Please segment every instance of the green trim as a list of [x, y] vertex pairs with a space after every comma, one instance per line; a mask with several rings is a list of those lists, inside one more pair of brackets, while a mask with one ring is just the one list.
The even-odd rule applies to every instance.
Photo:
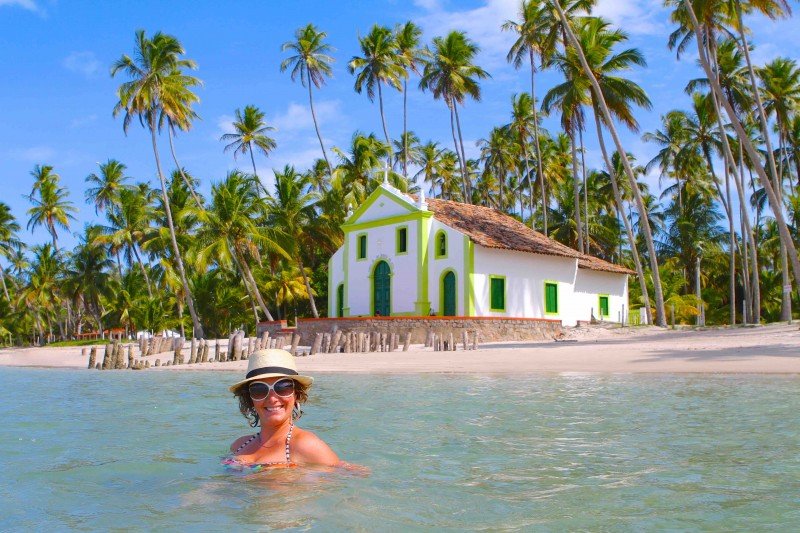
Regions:
[[349, 246], [350, 239], [348, 235], [344, 235], [343, 273], [344, 275], [343, 280], [345, 284], [343, 315], [344, 317], [349, 316], [350, 307], [349, 306], [349, 266], [349, 252], [350, 244]]
[[[550, 316], [555, 316], [559, 315], [559, 282], [552, 280], [544, 280], [543, 285], [543, 306], [544, 314]], [[547, 312], [547, 285], [554, 285], [556, 288], [556, 312]]]
[[392, 224], [408, 222], [433, 217], [433, 213], [428, 211], [418, 211], [416, 212], [401, 215], [397, 215], [376, 220], [359, 223], [348, 223], [342, 224], [341, 228], [345, 234], [355, 231], [363, 230], [390, 225]]
[[464, 234], [464, 316], [476, 316], [474, 286], [475, 288], [475, 249], [474, 244], [468, 236]]
[[[505, 313], [507, 308], [507, 291], [506, 276], [500, 275], [488, 275], [489, 283], [489, 305], [490, 311], [495, 312], [501, 312]], [[503, 308], [497, 308], [493, 307], [492, 298], [492, 281], [496, 279], [502, 280], [503, 284]]]
[[[402, 225], [395, 228], [396, 245], [395, 250], [396, 255], [407, 255], [409, 247], [409, 234], [407, 225]], [[401, 230], [405, 230], [405, 250], [403, 251], [400, 250], [400, 245], [401, 241], [400, 236]]]
[[328, 283], [328, 316], [329, 318], [333, 316], [332, 313], [334, 309], [335, 296], [332, 296], [331, 286], [333, 288], [333, 262], [335, 255], [332, 255], [328, 262], [327, 285]]
[[448, 273], [452, 272], [455, 278], [454, 286], [455, 290], [454, 296], [455, 298], [455, 312], [458, 316], [458, 295], [457, 291], [458, 283], [458, 275], [455, 269], [451, 268], [447, 268], [440, 273], [439, 282], [439, 311], [435, 314], [438, 316], [444, 316], [444, 278]]
[[391, 280], [394, 274], [394, 271], [391, 264], [386, 257], [380, 257], [375, 260], [370, 268], [370, 273], [368, 277], [369, 281], [370, 307], [370, 316], [375, 316], [374, 287], [374, 273], [376, 268], [380, 262], [385, 262], [389, 268], [389, 281], [390, 285], [389, 290], [389, 316], [393, 316], [392, 307], [393, 303], [392, 292], [392, 285]]
[[418, 316], [427, 316], [430, 312], [429, 287], [429, 244], [431, 221], [429, 216], [417, 217], [417, 300], [415, 303], [415, 310]]
[[[434, 239], [434, 259], [445, 259], [448, 257], [449, 245], [449, 237], [446, 231], [441, 229], [436, 232]], [[443, 254], [440, 251], [440, 247], [439, 243], [440, 239], [440, 236], [444, 236], [445, 250]]]
[[[338, 284], [336, 288], [336, 316], [341, 318], [343, 314], [344, 304], [344, 282]], [[341, 297], [340, 299], [339, 292], [341, 290]]]
[[[610, 317], [610, 298], [608, 294], [598, 294], [598, 315], [601, 317]], [[601, 301], [602, 303], [602, 298], [606, 298], [606, 313], [603, 315]]]
[[[368, 235], [365, 231], [360, 233], [356, 234], [356, 261], [366, 261], [368, 254]], [[363, 257], [361, 255], [362, 250], [360, 242], [362, 237], [364, 238]]]
[[378, 187], [355, 211], [345, 222], [345, 225], [355, 224], [358, 219], [373, 205], [382, 197], [390, 199], [398, 205], [406, 209], [410, 212], [417, 210], [410, 202], [404, 201], [392, 194], [382, 187]]

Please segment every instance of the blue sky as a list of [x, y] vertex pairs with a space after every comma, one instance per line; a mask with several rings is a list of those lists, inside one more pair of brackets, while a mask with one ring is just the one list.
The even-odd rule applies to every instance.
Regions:
[[[260, 176], [288, 163], [305, 169], [320, 153], [303, 88], [279, 70], [282, 43], [293, 38], [294, 29], [311, 22], [328, 33], [336, 61], [333, 78], [314, 97], [325, 145], [346, 148], [354, 130], [381, 135], [378, 107], [353, 91], [353, 77], [346, 70], [347, 61], [359, 52], [357, 38], [376, 23], [390, 26], [411, 20], [423, 27], [425, 42], [452, 29], [462, 29], [483, 48], [477, 62], [493, 76], [482, 84], [482, 102], [468, 102], [461, 115], [467, 155], [476, 155], [475, 141], [488, 135], [490, 128], [507, 122], [512, 94], [529, 90], [529, 71], [515, 71], [504, 59], [513, 37], [498, 28], [504, 20], [517, 17], [518, 0], [449, 1], [445, 0], [379, 1], [166, 2], [162, 1], [112, 2], [73, 2], [54, 0], [0, 0], [0, 30], [4, 37], [0, 61], [0, 200], [9, 204], [23, 228], [28, 221], [30, 173], [35, 164], [52, 164], [79, 210], [70, 231], [80, 233], [85, 223], [97, 220], [93, 208], [84, 201], [85, 177], [110, 157], [122, 161], [135, 181], [158, 183], [148, 134], [135, 123], [125, 136], [120, 119], [112, 118], [116, 87], [122, 80], [109, 77], [111, 62], [133, 49], [134, 30], [161, 31], [177, 36], [200, 68], [195, 74], [204, 81], [197, 110], [201, 118], [190, 132], [177, 136], [176, 148], [180, 162], [201, 180], [203, 193], [233, 168], [250, 169], [249, 159], [223, 154], [220, 135], [228, 131], [235, 110], [251, 103], [261, 108], [278, 131], [273, 134], [279, 146], [269, 159], [256, 158]], [[642, 50], [650, 66], [627, 74], [645, 88], [654, 104], [652, 111], [637, 111], [642, 132], [656, 129], [664, 112], [690, 105], [683, 88], [688, 80], [701, 75], [691, 51], [679, 63], [665, 45], [671, 26], [661, 0], [600, 0], [595, 11], [630, 33], [629, 45]], [[433, 139], [450, 148], [449, 115], [443, 103], [416, 89], [417, 80], [412, 78], [409, 94], [409, 126], [423, 141]], [[759, 64], [781, 54], [794, 55], [800, 43], [800, 28], [793, 19], [775, 23], [758, 19], [749, 21], [755, 33], [755, 61]], [[384, 98], [390, 135], [396, 137], [402, 132], [402, 101], [400, 93], [389, 90]], [[653, 156], [656, 147], [641, 142], [639, 134], [624, 134], [623, 143], [643, 164]], [[561, 79], [556, 72], [544, 72], [537, 82], [538, 99]], [[41, 228], [32, 233], [23, 229], [21, 236], [29, 245], [47, 242], [49, 236]], [[595, 140], [587, 133], [587, 165], [601, 166]], [[71, 248], [76, 238], [60, 231], [59, 244]], [[162, 159], [171, 168], [166, 137], [161, 145]], [[558, 130], [556, 118], [547, 118], [544, 126], [553, 131]], [[654, 172], [647, 180], [657, 188], [658, 177]]]

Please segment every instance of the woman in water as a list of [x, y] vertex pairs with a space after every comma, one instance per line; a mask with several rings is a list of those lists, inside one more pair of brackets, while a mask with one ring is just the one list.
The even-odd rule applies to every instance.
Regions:
[[285, 350], [271, 349], [255, 351], [248, 360], [248, 371], [245, 378], [229, 388], [239, 400], [239, 409], [253, 427], [262, 426], [258, 433], [241, 437], [232, 443], [230, 450], [232, 455], [223, 462], [233, 468], [249, 468], [257, 470], [267, 467], [288, 467], [308, 465], [336, 466], [340, 464], [339, 458], [327, 444], [313, 433], [295, 426], [295, 421], [303, 414], [299, 406], [306, 401], [308, 391], [313, 382], [313, 377], [298, 375], [293, 356]]

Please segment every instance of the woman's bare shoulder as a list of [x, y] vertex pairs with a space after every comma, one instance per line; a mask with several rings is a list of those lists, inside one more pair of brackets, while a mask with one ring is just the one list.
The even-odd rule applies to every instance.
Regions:
[[293, 459], [297, 462], [334, 466], [340, 463], [338, 456], [324, 441], [311, 431], [296, 428], [292, 440], [292, 453]]
[[249, 440], [253, 438], [253, 434], [249, 435], [245, 435], [235, 440], [230, 446], [230, 452], [234, 452], [238, 449]]

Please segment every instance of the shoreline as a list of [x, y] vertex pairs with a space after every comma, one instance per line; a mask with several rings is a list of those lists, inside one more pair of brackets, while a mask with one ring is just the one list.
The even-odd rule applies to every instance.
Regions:
[[[745, 328], [692, 330], [666, 330], [658, 328], [620, 328], [586, 327], [565, 329], [568, 342], [538, 341], [517, 341], [485, 343], [476, 351], [435, 352], [419, 344], [407, 351], [337, 354], [318, 354], [297, 358], [298, 371], [306, 373], [336, 373], [402, 375], [435, 373], [464, 375], [557, 374], [800, 374], [800, 331], [796, 325], [774, 324], [765, 326]], [[38, 348], [0, 348], [0, 367], [22, 367], [50, 369], [87, 369], [88, 357], [81, 355], [82, 347]], [[248, 361], [235, 361], [151, 367], [144, 371], [198, 371], [245, 372]], [[145, 357], [152, 364], [158, 359], [171, 359], [171, 352]]]

